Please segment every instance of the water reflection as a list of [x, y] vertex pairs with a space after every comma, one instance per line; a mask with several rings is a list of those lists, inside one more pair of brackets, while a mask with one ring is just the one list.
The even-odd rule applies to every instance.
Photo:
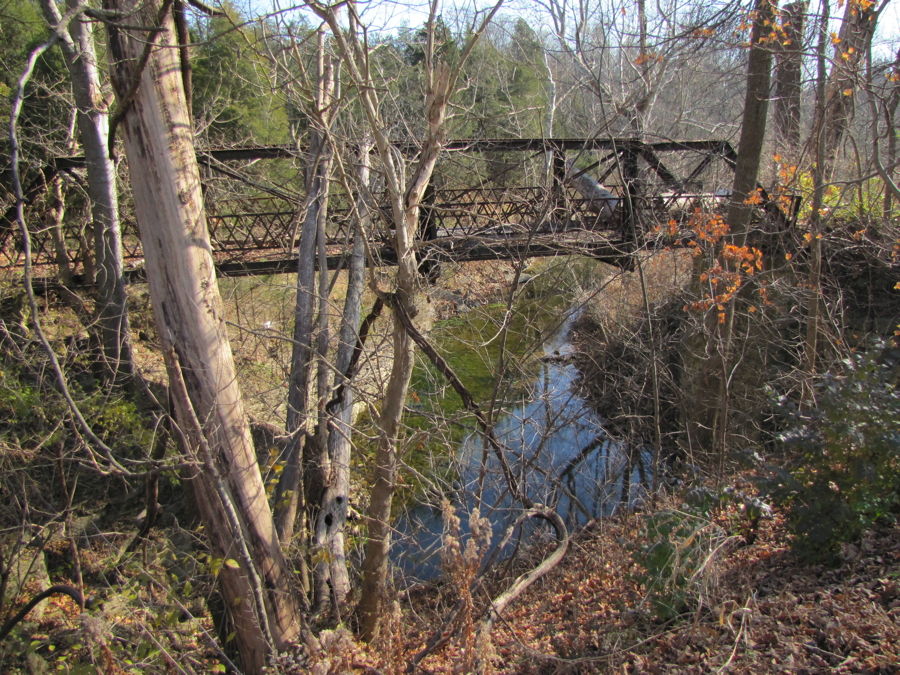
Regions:
[[[576, 390], [577, 370], [570, 360], [573, 349], [568, 337], [577, 315], [568, 317], [555, 336], [545, 344], [540, 371], [528, 394], [517, 407], [499, 420], [495, 428], [496, 437], [507, 448], [506, 459], [530, 500], [554, 507], [571, 528], [598, 517], [609, 515], [623, 503], [632, 503], [642, 497], [646, 467], [650, 466], [649, 451], [638, 452], [631, 462], [621, 445], [607, 438], [600, 419]], [[497, 459], [480, 433], [472, 433], [462, 444], [459, 454], [459, 482], [455, 496], [457, 510], [461, 504], [467, 513], [476, 507], [492, 522], [495, 543], [501, 539], [505, 530], [521, 511], [521, 505], [511, 496]], [[421, 505], [411, 509], [397, 520], [393, 552], [395, 563], [409, 580], [433, 578], [441, 572], [439, 554], [443, 524], [439, 505]], [[530, 536], [529, 529], [542, 525], [526, 525], [524, 536]], [[464, 533], [468, 534], [467, 519], [462, 516]], [[630, 481], [622, 480], [627, 473]]]

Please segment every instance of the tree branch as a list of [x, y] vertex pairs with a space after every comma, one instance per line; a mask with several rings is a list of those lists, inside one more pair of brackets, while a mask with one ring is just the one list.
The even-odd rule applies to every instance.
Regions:
[[497, 439], [492, 427], [478, 404], [451, 367], [414, 325], [401, 302], [390, 302], [390, 306], [411, 338], [436, 368], [445, 378], [462, 400], [463, 404], [475, 417], [484, 435], [495, 454], [501, 467], [504, 477], [511, 492], [527, 509], [535, 505], [526, 494], [520, 482], [515, 478], [504, 454], [505, 446]]
[[488, 617], [482, 622], [481, 631], [484, 636], [491, 631], [494, 620], [532, 584], [556, 566], [565, 555], [567, 551], [570, 539], [566, 526], [559, 514], [548, 507], [541, 505], [535, 505], [520, 515], [508, 529], [497, 550], [502, 549], [508, 542], [517, 526], [532, 518], [545, 520], [554, 528], [558, 544], [555, 550], [539, 564], [531, 570], [517, 578], [515, 582], [505, 591], [495, 598], [488, 609]]

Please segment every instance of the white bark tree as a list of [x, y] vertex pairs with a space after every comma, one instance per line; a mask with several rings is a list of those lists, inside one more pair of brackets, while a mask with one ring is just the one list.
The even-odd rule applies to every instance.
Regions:
[[[83, 15], [70, 23], [67, 31], [59, 31], [60, 43], [70, 78], [77, 111], [77, 124], [85, 158], [94, 239], [95, 277], [97, 292], [97, 313], [102, 349], [110, 373], [130, 374], [133, 369], [124, 277], [121, 234], [115, 164], [108, 151], [109, 117], [108, 105], [102, 90], [94, 44], [92, 22]], [[62, 18], [55, 0], [41, 0], [42, 11], [51, 25], [58, 26]], [[66, 0], [67, 9], [72, 10], [80, 6], [78, 0]]]
[[154, 32], [108, 26], [112, 78], [123, 114], [122, 125], [154, 314], [164, 354], [177, 421], [185, 451], [198, 462], [190, 481], [214, 556], [226, 561], [219, 576], [221, 590], [232, 621], [245, 672], [260, 672], [271, 650], [284, 648], [298, 637], [302, 621], [298, 599], [292, 589], [291, 571], [281, 551], [253, 447], [225, 327], [222, 305], [215, 274], [187, 105], [179, 66], [176, 34], [169, 3], [109, 0], [107, 8], [129, 17], [129, 24], [146, 26]]
[[[337, 615], [341, 615], [350, 592], [350, 579], [345, 550], [345, 531], [349, 509], [352, 419], [355, 396], [351, 382], [354, 375], [354, 356], [359, 338], [358, 329], [362, 296], [365, 285], [365, 237], [371, 226], [372, 204], [366, 198], [364, 190], [359, 190], [355, 205], [356, 217], [358, 225], [354, 234], [348, 273], [347, 286], [334, 365], [336, 371], [334, 396], [324, 406], [324, 416], [319, 422], [320, 427], [327, 428], [327, 458], [330, 471], [324, 476], [323, 487], [314, 534], [314, 550], [320, 553], [318, 562], [313, 569], [313, 587], [316, 607], [322, 609], [330, 600]], [[359, 146], [356, 179], [358, 185], [369, 186], [371, 143], [363, 142]]]

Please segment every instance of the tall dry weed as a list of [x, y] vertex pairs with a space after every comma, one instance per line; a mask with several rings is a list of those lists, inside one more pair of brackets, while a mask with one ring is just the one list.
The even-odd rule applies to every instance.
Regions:
[[487, 518], [482, 518], [477, 507], [469, 516], [469, 535], [464, 544], [461, 528], [461, 521], [450, 501], [444, 498], [442, 505], [444, 524], [443, 546], [441, 551], [443, 568], [458, 596], [458, 610], [456, 614], [457, 629], [459, 634], [459, 657], [453, 665], [453, 672], [462, 674], [475, 672], [486, 673], [493, 672], [492, 665], [494, 654], [489, 636], [480, 636], [475, 626], [475, 604], [472, 590], [480, 569], [482, 558], [489, 549], [492, 536], [491, 524]]

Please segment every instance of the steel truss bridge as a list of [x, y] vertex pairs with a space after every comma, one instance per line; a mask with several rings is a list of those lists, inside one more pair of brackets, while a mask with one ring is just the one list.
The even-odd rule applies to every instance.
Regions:
[[[474, 156], [489, 160], [503, 156], [508, 165], [542, 162], [551, 168], [544, 186], [508, 186], [481, 180], [475, 185], [456, 185], [428, 190], [421, 210], [418, 257], [436, 262], [511, 259], [568, 254], [588, 255], [627, 268], [635, 251], [663, 243], [676, 245], [690, 235], [682, 228], [695, 209], [714, 210], [725, 204], [737, 155], [727, 141], [670, 141], [651, 143], [625, 138], [527, 139], [452, 140], [445, 144], [443, 157]], [[253, 195], [234, 200], [206, 198], [206, 209], [214, 256], [220, 276], [234, 276], [288, 272], [296, 269], [298, 234], [305, 203], [301, 193], [263, 186]], [[60, 233], [49, 227], [31, 227], [32, 262], [39, 273], [51, 277], [64, 254], [71, 269], [82, 270], [90, 254], [89, 238], [77, 223], [68, 223]], [[291, 160], [302, 163], [306, 156], [296, 145], [198, 150], [198, 160], [207, 172], [248, 184], [241, 168], [260, 160]], [[345, 265], [353, 230], [348, 208], [329, 208], [327, 267], [336, 269]], [[793, 225], [800, 199], [792, 195], [774, 200], [763, 191], [758, 220], [769, 230], [784, 230]], [[22, 241], [10, 206], [0, 226], [0, 269], [13, 269], [24, 265]], [[85, 165], [82, 157], [65, 157], [47, 164], [26, 191], [26, 201], [37, 205], [46, 186], [60, 173], [76, 174]], [[376, 234], [370, 245], [370, 265], [387, 266], [397, 261], [390, 240], [389, 212], [381, 206], [374, 215]], [[130, 280], [142, 280], [142, 247], [135, 222], [123, 217], [123, 251]], [[573, 188], [581, 177], [607, 191], [590, 193]], [[398, 150], [413, 157], [417, 149], [413, 144], [397, 143]], [[665, 223], [668, 239], [664, 242], [658, 225]]]

